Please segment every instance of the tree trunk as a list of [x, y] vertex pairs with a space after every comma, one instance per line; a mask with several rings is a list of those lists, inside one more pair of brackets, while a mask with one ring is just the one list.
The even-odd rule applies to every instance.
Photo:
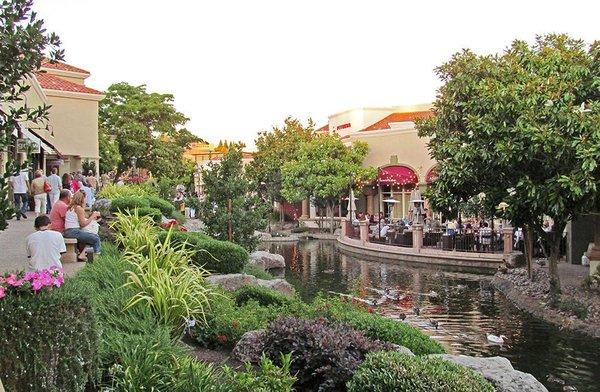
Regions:
[[528, 275], [529, 279], [533, 281], [532, 267], [533, 255], [533, 251], [534, 231], [530, 225], [526, 225], [524, 229], [524, 250], [527, 267]]
[[330, 220], [330, 234], [333, 234], [334, 232], [334, 214], [335, 202], [330, 202], [330, 215], [331, 213]]
[[556, 306], [559, 302], [561, 291], [560, 277], [558, 270], [558, 264], [560, 257], [560, 246], [565, 223], [556, 221], [550, 233], [549, 232], [550, 252], [549, 262], [550, 286], [550, 302], [551, 306]]

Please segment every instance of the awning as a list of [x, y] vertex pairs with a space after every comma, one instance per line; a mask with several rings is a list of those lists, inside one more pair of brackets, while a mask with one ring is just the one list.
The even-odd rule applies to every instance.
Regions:
[[432, 167], [434, 168], [430, 169], [426, 176], [426, 183], [429, 184], [433, 183], [438, 177], [437, 167]]
[[61, 155], [59, 151], [50, 143], [39, 134], [36, 130], [23, 128], [22, 130], [25, 137], [38, 143], [38, 139], [40, 145], [47, 154], [52, 154]]
[[418, 178], [415, 172], [411, 169], [405, 166], [388, 166], [379, 169], [378, 180], [379, 185], [414, 185], [418, 183]]

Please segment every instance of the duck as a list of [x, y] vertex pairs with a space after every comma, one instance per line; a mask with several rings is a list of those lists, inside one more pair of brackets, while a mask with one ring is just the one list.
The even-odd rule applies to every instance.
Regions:
[[417, 316], [420, 315], [420, 308], [416, 307], [415, 308], [414, 306], [413, 311]]
[[487, 334], [487, 340], [492, 343], [501, 345], [504, 343], [504, 339], [507, 339], [507, 337], [503, 335], [498, 336], [493, 334]]

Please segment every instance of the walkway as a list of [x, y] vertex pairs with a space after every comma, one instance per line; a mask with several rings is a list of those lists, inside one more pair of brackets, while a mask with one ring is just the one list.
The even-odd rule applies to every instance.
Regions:
[[[7, 229], [0, 232], [0, 274], [27, 269], [27, 259], [25, 247], [25, 240], [28, 235], [34, 231], [33, 224], [35, 217], [33, 213], [28, 213], [28, 219], [22, 219], [18, 221], [15, 219], [11, 220]], [[64, 263], [63, 266], [66, 275], [73, 275], [86, 264], [84, 263]]]

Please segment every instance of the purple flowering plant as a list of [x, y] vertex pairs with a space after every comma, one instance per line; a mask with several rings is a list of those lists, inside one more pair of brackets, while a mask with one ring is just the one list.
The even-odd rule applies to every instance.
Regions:
[[32, 293], [34, 294], [42, 290], [49, 290], [55, 287], [60, 287], [64, 282], [63, 269], [55, 268], [36, 271], [30, 271], [26, 272], [22, 271], [17, 273], [8, 273], [0, 276], [0, 300], [10, 294]]

